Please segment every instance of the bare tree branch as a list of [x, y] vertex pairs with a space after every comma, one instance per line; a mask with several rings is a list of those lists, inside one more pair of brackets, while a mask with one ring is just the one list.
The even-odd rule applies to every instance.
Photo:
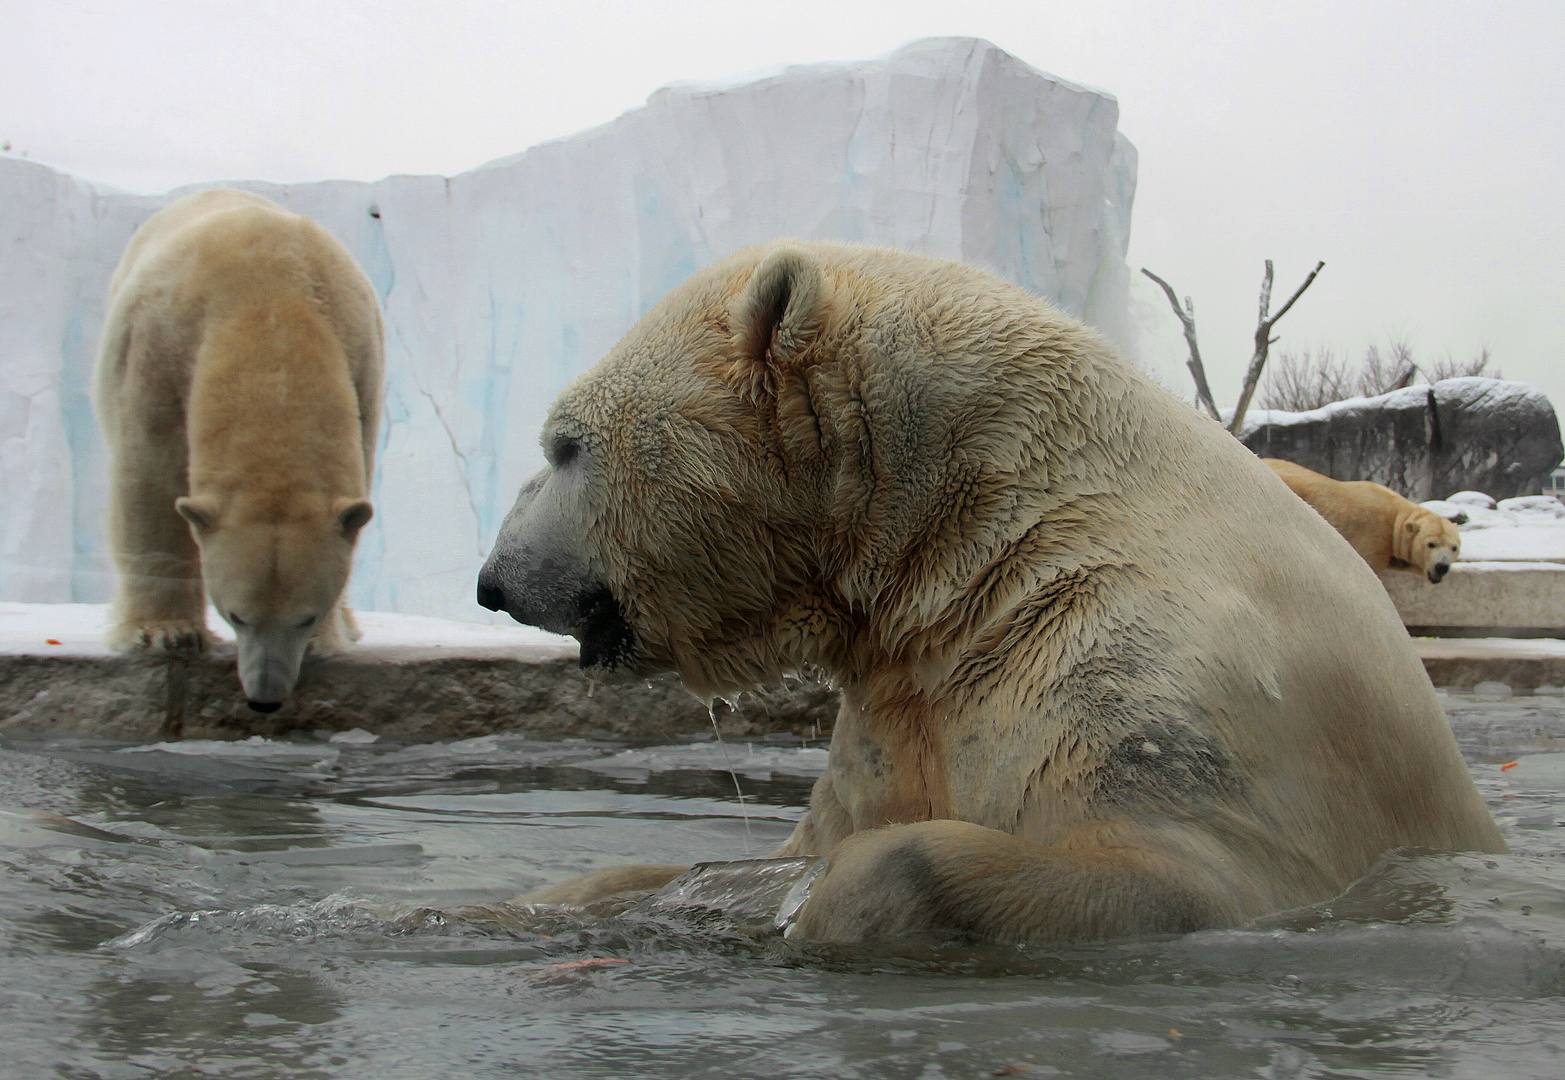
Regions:
[[1182, 309], [1171, 286], [1148, 269], [1143, 268], [1141, 272], [1162, 287], [1183, 327], [1190, 354], [1187, 364], [1195, 383], [1198, 403], [1216, 420], [1221, 421], [1209, 387], [1199, 351], [1193, 315], [1193, 302], [1188, 296], [1185, 301], [1186, 308]]
[[1279, 320], [1293, 305], [1302, 294], [1310, 285], [1324, 266], [1324, 261], [1318, 261], [1317, 265], [1289, 299], [1268, 321], [1268, 328]]
[[1292, 306], [1313, 281], [1325, 264], [1321, 260], [1290, 298], [1275, 314], [1268, 316], [1273, 277], [1273, 262], [1266, 259], [1264, 278], [1260, 297], [1258, 323], [1255, 335], [1255, 348], [1229, 428], [1230, 432], [1237, 436], [1240, 432], [1248, 407], [1265, 366], [1270, 345], [1278, 340], [1270, 335], [1273, 326]]

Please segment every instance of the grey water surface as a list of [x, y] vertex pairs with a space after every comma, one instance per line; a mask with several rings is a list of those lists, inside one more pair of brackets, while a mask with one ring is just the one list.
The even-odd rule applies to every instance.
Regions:
[[574, 915], [506, 903], [522, 890], [600, 865], [762, 857], [788, 834], [826, 760], [822, 744], [791, 740], [660, 744], [542, 743], [505, 735], [438, 745], [395, 745], [349, 736], [154, 745], [0, 741], [0, 1078], [548, 1078], [1337, 1077], [1565, 1077], [1565, 697], [1497, 692], [1447, 694], [1447, 709], [1478, 784], [1514, 849], [1508, 856], [1399, 852], [1337, 900], [1240, 929], [1067, 948], [931, 943], [888, 951], [798, 946], [748, 926], [653, 908]]

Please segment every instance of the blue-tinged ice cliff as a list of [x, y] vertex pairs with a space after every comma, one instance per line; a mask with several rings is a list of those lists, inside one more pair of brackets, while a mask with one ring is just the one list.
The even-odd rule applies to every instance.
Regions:
[[[676, 85], [608, 124], [451, 177], [393, 176], [375, 183], [237, 184], [318, 220], [356, 255], [383, 299], [387, 319], [388, 397], [374, 501], [378, 513], [361, 540], [351, 598], [361, 608], [484, 620], [472, 597], [476, 571], [521, 481], [543, 464], [536, 441], [548, 404], [565, 384], [592, 364], [658, 299], [695, 269], [746, 246], [784, 235], [889, 245], [980, 265], [1092, 322], [1130, 351], [1125, 254], [1135, 180], [1135, 151], [1118, 132], [1114, 98], [1037, 71], [984, 41], [935, 38], [914, 43], [881, 60], [796, 67], [740, 85]], [[112, 589], [103, 547], [104, 451], [89, 404], [89, 385], [109, 277], [131, 232], [146, 216], [190, 188], [159, 196], [129, 195], [13, 157], [0, 161], [0, 600], [104, 601]]]

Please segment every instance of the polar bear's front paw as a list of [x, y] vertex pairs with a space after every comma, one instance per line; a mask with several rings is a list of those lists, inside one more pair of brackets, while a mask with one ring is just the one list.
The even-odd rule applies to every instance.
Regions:
[[122, 651], [203, 652], [210, 648], [216, 640], [203, 623], [186, 620], [169, 620], [122, 624], [111, 632], [109, 645]]
[[310, 643], [310, 654], [318, 658], [331, 656], [341, 653], [360, 638], [361, 632], [350, 611], [344, 605], [339, 605], [323, 621]]
[[341, 605], [340, 611], [343, 633], [349, 643], [357, 643], [362, 637], [362, 631], [352, 611], [345, 605]]

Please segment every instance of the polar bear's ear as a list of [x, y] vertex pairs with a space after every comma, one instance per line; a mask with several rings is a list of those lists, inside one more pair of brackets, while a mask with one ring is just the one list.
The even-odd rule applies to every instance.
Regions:
[[734, 359], [728, 373], [737, 390], [753, 399], [776, 394], [780, 371], [795, 364], [822, 331], [828, 310], [824, 278], [815, 256], [799, 247], [783, 246], [767, 254], [732, 307]]
[[371, 503], [363, 499], [340, 499], [335, 505], [339, 529], [348, 540], [356, 539], [357, 534], [373, 517], [373, 509]]
[[184, 518], [197, 536], [204, 536], [215, 530], [218, 516], [218, 507], [212, 500], [199, 497], [186, 496], [176, 499], [175, 507], [180, 516]]

